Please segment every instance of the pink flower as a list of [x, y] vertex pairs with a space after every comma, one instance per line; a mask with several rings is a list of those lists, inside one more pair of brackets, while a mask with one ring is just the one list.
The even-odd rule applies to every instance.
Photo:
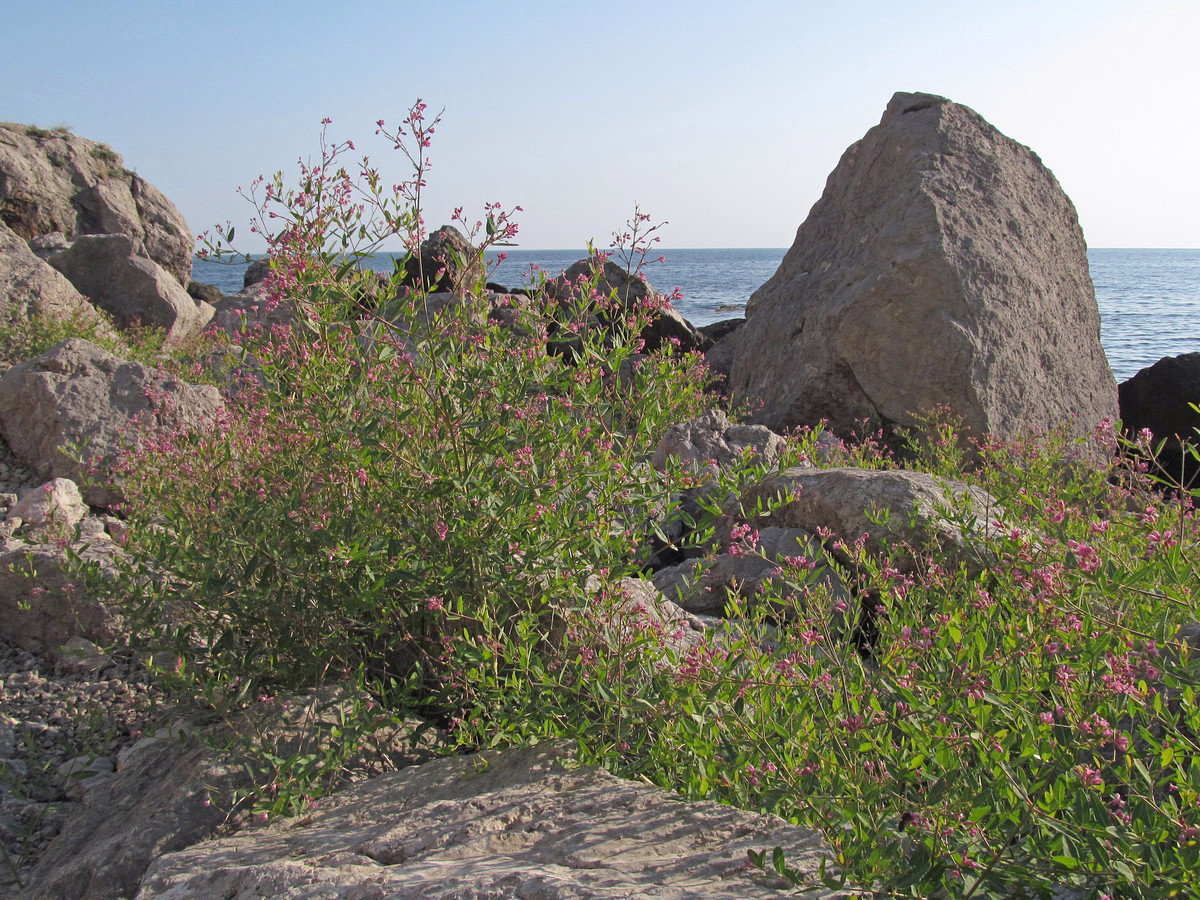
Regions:
[[440, 521], [433, 527], [439, 540], [444, 541], [446, 540], [448, 533], [448, 527], [444, 522]]

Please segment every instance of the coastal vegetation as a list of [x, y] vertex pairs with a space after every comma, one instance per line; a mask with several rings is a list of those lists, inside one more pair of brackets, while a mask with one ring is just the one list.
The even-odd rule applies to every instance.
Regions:
[[[139, 640], [173, 655], [161, 678], [219, 715], [322, 685], [339, 684], [360, 700], [323, 755], [276, 755], [268, 742], [240, 747], [261, 777], [247, 804], [261, 817], [299, 813], [339, 783], [340, 768], [370, 730], [413, 713], [449, 733], [461, 751], [573, 738], [584, 760], [680, 793], [776, 814], [824, 832], [836, 857], [823, 879], [883, 896], [1038, 897], [1072, 886], [1084, 897], [1192, 895], [1200, 868], [1200, 635], [1179, 629], [1196, 618], [1198, 528], [1192, 494], [1156, 468], [1149, 436], [1129, 444], [1109, 422], [1083, 440], [1050, 433], [1007, 442], [959, 436], [952, 415], [937, 410], [896, 450], [878, 434], [832, 445], [810, 429], [791, 434], [778, 468], [805, 463], [912, 469], [980, 486], [996, 501], [995, 520], [979, 524], [954, 507], [940, 513], [985, 540], [986, 567], [950, 566], [932, 547], [893, 547], [913, 568], [843, 538], [837, 566], [852, 599], [815, 576], [816, 560], [786, 556], [762, 593], [731, 598], [723, 626], [692, 645], [628, 599], [625, 578], [646, 575], [654, 554], [674, 542], [705, 553], [722, 519], [739, 554], [760, 554], [756, 524], [769, 508], [742, 508], [732, 499], [767, 473], [752, 457], [714, 473], [648, 463], [667, 428], [720, 403], [700, 356], [667, 343], [646, 354], [640, 336], [660, 304], [598, 292], [596, 280], [549, 292], [541, 275], [498, 308], [485, 291], [488, 256], [517, 234], [510, 212], [490, 205], [476, 223], [457, 214], [483, 265], [451, 294], [431, 294], [436, 273], [398, 271], [384, 288], [357, 263], [397, 238], [419, 261], [429, 145], [437, 123], [418, 103], [399, 128], [377, 131], [413, 165], [409, 180], [390, 187], [350, 143], [326, 142], [290, 187], [280, 174], [251, 188], [272, 262], [264, 297], [282, 317], [244, 325], [219, 354], [227, 409], [210, 430], [144, 442], [120, 467], [129, 558], [119, 584], [96, 581], [137, 617]], [[644, 265], [653, 235], [640, 211], [611, 248], [636, 272]], [[679, 498], [711, 476], [702, 515], [688, 514]], [[789, 874], [786, 858], [766, 846], [748, 862]], [[207, 239], [212, 251], [228, 253], [233, 228]], [[472, 259], [446, 259], [447, 269], [470, 272]]]

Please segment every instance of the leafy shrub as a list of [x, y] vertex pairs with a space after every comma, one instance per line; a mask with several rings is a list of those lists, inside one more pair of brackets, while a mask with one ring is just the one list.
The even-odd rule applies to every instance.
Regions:
[[[1195, 614], [1197, 529], [1191, 495], [1154, 489], [1107, 428], [1081, 444], [1059, 435], [974, 445], [969, 461], [952, 421], [936, 414], [903, 463], [876, 436], [820, 451], [828, 461], [874, 466], [910, 465], [986, 487], [1006, 513], [986, 535], [993, 565], [978, 573], [950, 569], [926, 548], [893, 548], [922, 562], [911, 573], [852, 544], [842, 575], [877, 625], [867, 647], [848, 640], [840, 624], [858, 612], [814, 576], [814, 560], [785, 557], [762, 596], [731, 600], [728, 624], [692, 641], [630, 600], [619, 576], [640, 571], [652, 532], [688, 478], [645, 465], [663, 429], [703, 407], [701, 361], [668, 348], [648, 357], [637, 354], [639, 328], [650, 313], [583, 290], [560, 302], [535, 289], [526, 304], [499, 311], [479, 285], [450, 296], [380, 284], [357, 264], [393, 235], [418, 253], [427, 146], [434, 125], [416, 105], [401, 131], [379, 130], [414, 163], [414, 177], [389, 195], [366, 161], [354, 178], [339, 161], [353, 145], [323, 143], [319, 162], [303, 166], [298, 187], [267, 183], [258, 227], [270, 238], [274, 263], [266, 291], [293, 324], [245, 328], [246, 375], [229, 389], [229, 413], [213, 432], [157, 443], [127, 463], [132, 568], [121, 590], [139, 602], [148, 634], [177, 648], [181, 676], [219, 707], [257, 693], [259, 685], [297, 689], [346, 678], [362, 681], [385, 710], [416, 708], [446, 725], [464, 748], [573, 736], [587, 759], [682, 793], [776, 813], [825, 832], [839, 867], [824, 874], [890, 896], [1061, 896], [1133, 897], [1196, 893], [1200, 831], [1200, 710], [1196, 705], [1197, 657], [1174, 636]], [[263, 812], [294, 811], [330, 781], [321, 761], [346, 758], [335, 750], [258, 767], [273, 793], [260, 801]], [[515, 233], [498, 206], [470, 231], [486, 247]], [[732, 529], [741, 554], [759, 553], [752, 509]], [[759, 474], [747, 463], [724, 474], [710, 505]], [[750, 861], [790, 873], [783, 855], [764, 847]], [[549, 337], [574, 336], [567, 356], [547, 355]], [[785, 464], [813, 450], [812, 436], [795, 439]], [[965, 530], [967, 512], [945, 509]]]
[[[162, 573], [153, 582], [130, 578], [146, 615], [171, 632], [183, 657], [219, 677], [297, 688], [358, 672], [391, 702], [414, 703], [449, 720], [505, 702], [506, 681], [525, 669], [559, 665], [605, 585], [640, 566], [646, 514], [671, 488], [645, 462], [668, 424], [699, 412], [704, 401], [700, 361], [667, 349], [640, 355], [638, 334], [655, 309], [630, 307], [584, 283], [566, 300], [535, 292], [523, 306], [491, 311], [482, 283], [454, 295], [404, 289], [396, 275], [384, 289], [356, 264], [395, 234], [416, 252], [427, 139], [433, 128], [418, 107], [409, 116], [415, 177], [389, 198], [366, 163], [355, 179], [339, 162], [351, 145], [323, 145], [321, 162], [302, 169], [300, 186], [286, 192], [279, 177], [268, 187], [261, 221], [283, 220], [270, 240], [274, 264], [266, 289], [272, 301], [294, 310], [294, 324], [245, 332], [242, 348], [254, 359], [253, 373], [232, 387], [227, 415], [212, 432], [151, 446], [124, 466], [135, 568]], [[516, 232], [499, 207], [489, 207], [485, 247]], [[579, 348], [566, 358], [546, 354], [550, 331], [575, 334]], [[594, 328], [596, 309], [605, 309], [610, 326]], [[388, 135], [402, 149], [404, 133]]]

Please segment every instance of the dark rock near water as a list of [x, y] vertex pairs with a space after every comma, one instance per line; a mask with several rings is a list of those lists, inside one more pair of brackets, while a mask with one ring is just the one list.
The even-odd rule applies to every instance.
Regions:
[[699, 327], [698, 330], [708, 342], [714, 344], [720, 342], [733, 333], [745, 323], [744, 317], [737, 317], [712, 323]]
[[189, 281], [186, 286], [186, 291], [194, 300], [214, 306], [225, 296], [217, 286], [205, 283], [193, 281]]
[[1190, 404], [1200, 403], [1200, 351], [1172, 357], [1165, 357], [1153, 365], [1143, 369], [1119, 386], [1120, 410], [1122, 422], [1126, 432], [1135, 433], [1147, 427], [1156, 438], [1182, 438], [1194, 441], [1200, 424], [1200, 415]]
[[1078, 434], [1117, 412], [1116, 386], [1100, 343], [1100, 319], [1075, 208], [1034, 152], [1001, 134], [974, 111], [934, 95], [897, 93], [878, 124], [846, 151], [774, 276], [749, 298], [746, 325], [739, 330], [730, 381], [734, 396], [759, 408], [753, 419], [778, 429], [829, 421], [832, 431], [845, 436], [864, 418], [874, 427], [916, 425], [914, 413], [948, 405], [972, 432], [1006, 437], [1031, 429], [1049, 429], [1073, 417]]
[[[557, 277], [546, 281], [546, 293], [558, 302], [564, 314], [571, 310], [579, 317], [591, 317], [600, 327], [609, 328], [622, 317], [638, 309], [652, 311], [653, 319], [640, 333], [645, 352], [652, 353], [668, 342], [675, 343], [682, 352], [706, 349], [708, 343], [698, 331], [672, 307], [669, 302], [642, 278], [628, 272], [612, 261], [590, 258], [576, 262]], [[596, 283], [593, 289], [590, 284], [594, 278]]]
[[729, 396], [729, 380], [737, 345], [737, 332], [745, 323], [745, 318], [736, 318], [717, 322], [701, 327], [699, 331], [708, 345], [705, 356], [709, 371], [713, 378], [713, 389], [726, 398]]
[[1195, 460], [1183, 452], [1183, 440], [1195, 445], [1200, 441], [1200, 414], [1190, 404], [1200, 404], [1200, 351], [1172, 357], [1166, 357], [1119, 385], [1120, 414], [1124, 431], [1132, 437], [1143, 429], [1150, 429], [1156, 445], [1160, 439], [1166, 439], [1158, 460], [1165, 472], [1159, 473], [1171, 478], [1184, 478], [1191, 483], [1200, 468]]
[[270, 271], [270, 257], [264, 257], [251, 263], [246, 270], [243, 277], [243, 287], [247, 288], [264, 280]]
[[411, 255], [403, 265], [402, 286], [415, 287], [419, 285], [429, 292], [458, 292], [472, 290], [484, 279], [485, 271], [478, 252], [458, 229], [448, 224], [429, 235], [421, 244], [419, 253]]

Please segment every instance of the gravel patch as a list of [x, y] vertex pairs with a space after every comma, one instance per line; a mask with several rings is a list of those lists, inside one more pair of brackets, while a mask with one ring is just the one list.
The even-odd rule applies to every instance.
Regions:
[[166, 695], [153, 684], [149, 672], [128, 652], [111, 655], [90, 652], [86, 642], [76, 642], [79, 652], [71, 659], [54, 665], [0, 638], [0, 898], [19, 897], [21, 884], [41, 852], [58, 833], [69, 814], [91, 786], [115, 773], [120, 752], [154, 730], [167, 712]]

